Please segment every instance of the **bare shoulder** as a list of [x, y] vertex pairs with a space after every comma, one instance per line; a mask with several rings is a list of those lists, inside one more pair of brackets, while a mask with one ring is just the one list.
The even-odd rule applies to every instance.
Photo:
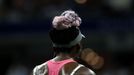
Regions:
[[95, 72], [88, 68], [84, 66], [80, 68], [79, 67], [78, 72], [77, 70], [75, 74], [78, 75], [96, 75]]
[[47, 71], [48, 73], [47, 68], [47, 64], [45, 63], [42, 64], [37, 66], [33, 69], [33, 75], [47, 75]]

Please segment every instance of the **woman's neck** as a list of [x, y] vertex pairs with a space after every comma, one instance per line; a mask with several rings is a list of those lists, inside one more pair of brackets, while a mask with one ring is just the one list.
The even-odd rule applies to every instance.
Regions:
[[73, 58], [68, 55], [70, 54], [66, 54], [60, 53], [52, 60], [57, 61], [62, 61], [63, 60], [70, 59]]

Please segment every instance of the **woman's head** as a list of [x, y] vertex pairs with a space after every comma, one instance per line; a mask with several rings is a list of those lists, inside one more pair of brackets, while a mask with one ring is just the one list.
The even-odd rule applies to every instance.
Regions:
[[69, 53], [73, 52], [74, 49], [79, 48], [80, 48], [80, 44], [79, 44], [82, 39], [84, 36], [82, 35], [80, 30], [79, 27], [81, 23], [81, 19], [80, 18], [74, 11], [68, 10], [64, 12], [59, 16], [57, 16], [54, 18], [52, 24], [53, 22], [53, 27], [50, 31], [49, 34], [53, 44], [53, 46], [55, 50], [55, 51], [65, 53]]

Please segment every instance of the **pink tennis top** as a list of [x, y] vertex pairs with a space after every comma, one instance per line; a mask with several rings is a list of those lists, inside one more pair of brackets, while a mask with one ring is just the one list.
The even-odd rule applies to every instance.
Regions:
[[72, 59], [66, 59], [68, 60], [59, 61], [55, 61], [51, 60], [47, 61], [48, 71], [48, 75], [59, 75], [59, 73], [62, 67], [66, 64], [72, 62], [77, 62]]

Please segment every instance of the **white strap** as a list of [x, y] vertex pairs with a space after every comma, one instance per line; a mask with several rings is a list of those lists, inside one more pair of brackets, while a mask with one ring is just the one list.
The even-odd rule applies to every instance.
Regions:
[[90, 75], [96, 75], [95, 72], [90, 69], [89, 68], [89, 72], [92, 74]]
[[62, 75], [65, 75], [64, 66], [62, 69]]
[[70, 75], [74, 75], [77, 70], [83, 66], [84, 65], [78, 65], [72, 72]]

